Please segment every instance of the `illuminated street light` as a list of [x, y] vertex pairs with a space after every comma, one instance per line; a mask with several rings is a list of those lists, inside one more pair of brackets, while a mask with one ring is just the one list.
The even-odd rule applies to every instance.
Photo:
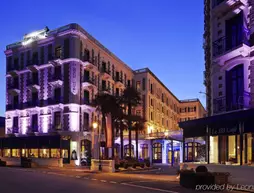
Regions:
[[97, 129], [98, 125], [98, 123], [97, 122], [93, 122], [92, 127], [93, 125], [93, 129]]

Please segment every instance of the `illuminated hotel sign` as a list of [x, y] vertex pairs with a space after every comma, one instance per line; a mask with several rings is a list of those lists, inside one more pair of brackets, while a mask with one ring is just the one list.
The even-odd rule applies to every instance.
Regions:
[[25, 35], [22, 42], [22, 46], [23, 44], [24, 46], [29, 44], [33, 42], [34, 41], [46, 38], [47, 32], [50, 30], [47, 27], [41, 30], [30, 33]]

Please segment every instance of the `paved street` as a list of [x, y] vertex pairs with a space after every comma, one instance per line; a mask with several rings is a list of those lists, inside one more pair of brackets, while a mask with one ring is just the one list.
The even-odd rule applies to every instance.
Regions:
[[0, 167], [0, 193], [18, 193], [22, 192], [31, 193], [37, 192], [36, 193], [61, 193], [65, 192], [68, 193], [73, 192], [77, 193], [82, 192], [103, 192], [107, 193], [108, 192], [112, 193], [117, 192], [125, 193], [136, 192], [145, 193], [158, 192], [179, 193], [196, 192], [189, 190], [185, 189], [179, 186], [178, 182], [171, 182], [160, 180], [154, 180], [144, 179], [140, 178], [140, 175], [118, 174], [92, 173], [88, 172], [45, 169], [32, 169], [10, 168], [6, 168]]

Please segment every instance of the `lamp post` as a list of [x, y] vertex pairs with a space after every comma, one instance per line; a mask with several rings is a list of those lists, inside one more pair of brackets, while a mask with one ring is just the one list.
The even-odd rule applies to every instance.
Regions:
[[[98, 146], [99, 160], [99, 169], [98, 167], [99, 171], [102, 171], [101, 161], [100, 150], [100, 131], [98, 128], [98, 142], [97, 140]], [[93, 122], [92, 127], [93, 125], [94, 132], [98, 127], [98, 123], [97, 122]]]

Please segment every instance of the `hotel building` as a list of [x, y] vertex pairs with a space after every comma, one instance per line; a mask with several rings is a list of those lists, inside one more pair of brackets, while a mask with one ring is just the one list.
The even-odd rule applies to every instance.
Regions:
[[[45, 165], [58, 165], [58, 159], [63, 159], [63, 163], [74, 163], [78, 166], [90, 153], [93, 158], [99, 158], [99, 145], [103, 146], [99, 141], [103, 141], [104, 135], [99, 139], [98, 131], [101, 127], [101, 117], [91, 104], [98, 92], [103, 92], [118, 96], [122, 94], [123, 90], [134, 83], [141, 94], [143, 103], [135, 110], [137, 115], [142, 115], [147, 121], [144, 129], [140, 134], [139, 158], [149, 158], [154, 162], [170, 163], [169, 158], [169, 142], [177, 144], [176, 157], [180, 162], [180, 146], [181, 139], [178, 139], [181, 134], [178, 125], [180, 119], [191, 119], [204, 117], [205, 111], [199, 100], [179, 101], [149, 69], [140, 69], [135, 72], [77, 24], [70, 24], [53, 30], [45, 29], [26, 34], [22, 41], [6, 46], [6, 123], [5, 130], [6, 138], [0, 139], [0, 156], [14, 159], [23, 156], [33, 157], [40, 165], [43, 157]], [[92, 129], [92, 122], [98, 122], [98, 128]], [[172, 135], [178, 136], [177, 140], [173, 141]], [[123, 150], [127, 152], [127, 144]], [[113, 145], [104, 143], [104, 145], [111, 146]], [[107, 123], [107, 129], [111, 125]]]
[[208, 117], [201, 119], [180, 123], [180, 127], [184, 129], [184, 139], [197, 138], [202, 136], [206, 137], [206, 159], [207, 163], [223, 164], [230, 165], [250, 165], [254, 163], [254, 126], [253, 121], [254, 115], [254, 111], [253, 107], [254, 103], [254, 62], [253, 57], [254, 51], [253, 47], [254, 39], [254, 12], [253, 1], [241, 0], [232, 1], [230, 0], [204, 0], [205, 25], [204, 40], [205, 62], [204, 83], [206, 87]]

